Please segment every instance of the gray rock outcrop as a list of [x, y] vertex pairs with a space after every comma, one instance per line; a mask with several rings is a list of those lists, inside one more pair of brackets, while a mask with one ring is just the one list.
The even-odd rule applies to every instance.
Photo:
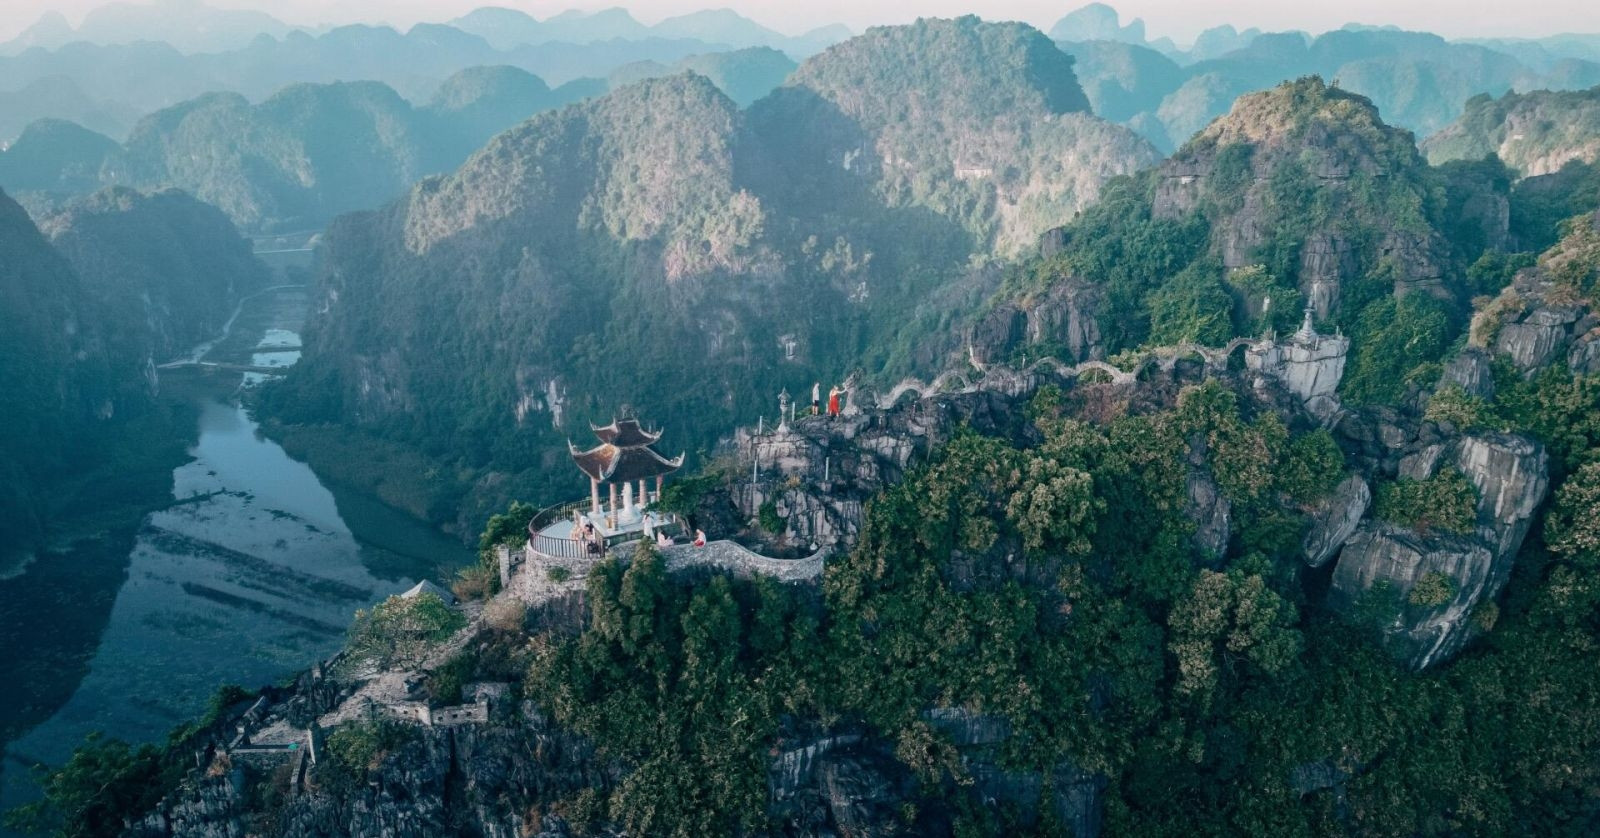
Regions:
[[[1395, 618], [1383, 628], [1401, 658], [1418, 671], [1453, 654], [1468, 638], [1468, 619], [1474, 606], [1482, 599], [1494, 575], [1495, 555], [1478, 539], [1439, 533], [1422, 534], [1384, 524], [1364, 524], [1345, 544], [1334, 572], [1330, 601], [1350, 613], [1367, 606], [1366, 597], [1390, 597], [1393, 601], [1379, 604], [1395, 607]], [[1420, 608], [1412, 603], [1413, 591], [1430, 576], [1448, 578], [1452, 589], [1444, 603]]]
[[[1449, 658], [1471, 638], [1475, 630], [1469, 618], [1478, 606], [1493, 601], [1509, 579], [1515, 559], [1535, 515], [1548, 490], [1548, 458], [1540, 444], [1513, 434], [1484, 434], [1424, 445], [1399, 459], [1400, 478], [1426, 481], [1448, 463], [1462, 473], [1478, 495], [1471, 534], [1423, 533], [1379, 523], [1362, 524], [1344, 544], [1333, 576], [1330, 603], [1347, 611], [1356, 611], [1377, 585], [1388, 590], [1398, 607], [1393, 623], [1386, 630], [1402, 658], [1418, 670]], [[1432, 574], [1431, 588], [1414, 598], [1412, 592]], [[1442, 603], [1430, 601], [1441, 594], [1440, 582], [1448, 595]]]
[[1231, 532], [1231, 504], [1210, 476], [1202, 471], [1190, 471], [1187, 478], [1185, 513], [1197, 526], [1191, 540], [1207, 557], [1218, 558], [1223, 557], [1229, 543]]
[[1488, 353], [1481, 348], [1466, 347], [1447, 363], [1441, 377], [1441, 384], [1455, 384], [1469, 395], [1485, 399], [1492, 398], [1495, 391], [1491, 359]]
[[980, 364], [1004, 361], [1013, 354], [1033, 346], [1046, 347], [1054, 358], [1069, 363], [1104, 359], [1105, 354], [1097, 316], [1103, 301], [1103, 291], [1099, 285], [1073, 277], [1061, 277], [1053, 281], [1048, 290], [1038, 297], [1000, 304], [974, 324], [969, 334], [972, 355]]
[[1372, 496], [1366, 481], [1360, 475], [1350, 475], [1340, 482], [1330, 494], [1318, 502], [1309, 512], [1310, 526], [1303, 540], [1304, 559], [1310, 567], [1320, 567], [1334, 557], [1358, 527], [1370, 504]]
[[1541, 445], [1524, 437], [1508, 433], [1465, 437], [1457, 449], [1455, 465], [1473, 484], [1478, 494], [1477, 515], [1477, 535], [1490, 546], [1501, 561], [1492, 597], [1509, 577], [1510, 566], [1548, 489], [1548, 456]]

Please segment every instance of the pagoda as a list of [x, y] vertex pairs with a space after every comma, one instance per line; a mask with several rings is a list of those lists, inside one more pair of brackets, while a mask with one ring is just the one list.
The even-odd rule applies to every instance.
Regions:
[[684, 455], [671, 459], [662, 456], [651, 447], [660, 439], [661, 431], [647, 432], [636, 419], [621, 419], [602, 427], [590, 426], [601, 444], [582, 452], [569, 442], [569, 453], [580, 470], [589, 478], [591, 485], [591, 514], [601, 515], [600, 486], [605, 483], [609, 488], [610, 508], [613, 518], [617, 517], [619, 485], [622, 498], [622, 518], [632, 518], [652, 500], [646, 482], [654, 478], [655, 499], [659, 499], [664, 477], [682, 466]]

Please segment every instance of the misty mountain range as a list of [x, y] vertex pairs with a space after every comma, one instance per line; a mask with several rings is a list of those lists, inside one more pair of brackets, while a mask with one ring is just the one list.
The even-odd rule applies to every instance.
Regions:
[[[63, 118], [119, 140], [142, 115], [212, 92], [229, 91], [259, 103], [290, 84], [378, 80], [418, 105], [427, 102], [447, 78], [468, 67], [505, 65], [523, 69], [555, 87], [582, 80], [590, 91], [680, 68], [705, 73], [711, 55], [761, 47], [798, 61], [852, 34], [838, 24], [795, 36], [776, 32], [726, 9], [695, 12], [645, 26], [620, 7], [592, 13], [571, 11], [540, 20], [513, 9], [486, 7], [446, 22], [419, 24], [404, 32], [385, 26], [351, 25], [315, 30], [293, 27], [258, 12], [209, 8], [198, 0], [165, 0], [154, 5], [112, 4], [92, 12], [76, 29], [58, 14], [47, 15], [0, 50], [0, 147], [12, 141], [36, 118]], [[1425, 137], [1455, 117], [1468, 97], [1540, 89], [1581, 89], [1600, 83], [1600, 36], [1564, 35], [1535, 40], [1448, 41], [1435, 35], [1354, 25], [1315, 37], [1303, 32], [1269, 33], [1223, 25], [1206, 30], [1185, 50], [1165, 38], [1148, 40], [1140, 20], [1124, 24], [1111, 7], [1095, 3], [1068, 14], [1050, 29], [1049, 36], [1079, 61], [1078, 74], [1096, 112], [1134, 128], [1165, 152], [1227, 110], [1237, 95], [1287, 79], [1317, 73], [1376, 101], [1388, 119]], [[785, 62], [768, 52], [756, 68], [747, 59], [729, 73], [739, 78], [735, 100], [745, 105], [782, 80], [773, 76]]]

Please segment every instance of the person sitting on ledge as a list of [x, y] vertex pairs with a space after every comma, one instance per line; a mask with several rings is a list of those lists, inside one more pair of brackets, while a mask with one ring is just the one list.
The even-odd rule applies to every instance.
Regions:
[[672, 546], [674, 542], [673, 538], [667, 534], [664, 530], [658, 530], [656, 534], [656, 543], [658, 547], [665, 547]]
[[702, 547], [706, 545], [706, 537], [704, 531], [697, 528], [694, 533], [693, 546], [698, 547]]

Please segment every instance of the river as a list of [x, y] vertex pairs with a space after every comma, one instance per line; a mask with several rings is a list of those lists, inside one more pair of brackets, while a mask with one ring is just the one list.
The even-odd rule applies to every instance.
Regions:
[[[91, 730], [132, 742], [161, 742], [169, 730], [203, 712], [211, 695], [225, 683], [252, 687], [284, 678], [339, 649], [353, 613], [424, 578], [440, 578], [471, 558], [457, 541], [368, 497], [326, 484], [308, 467], [259, 434], [257, 424], [236, 400], [239, 387], [260, 381], [262, 373], [225, 374], [201, 369], [163, 372], [194, 403], [198, 426], [190, 461], [173, 471], [172, 505], [148, 514], [134, 536], [117, 547], [81, 544], [41, 558], [19, 577], [0, 582], [0, 637], [11, 638], [22, 681], [5, 687], [30, 693], [40, 723], [7, 744], [0, 774], [0, 806], [8, 807], [36, 796], [26, 765], [63, 762]], [[248, 301], [226, 336], [204, 347], [196, 359], [285, 368], [298, 360], [299, 335], [308, 305], [302, 288], [278, 288]], [[87, 667], [64, 665], [62, 649], [80, 649]]]

